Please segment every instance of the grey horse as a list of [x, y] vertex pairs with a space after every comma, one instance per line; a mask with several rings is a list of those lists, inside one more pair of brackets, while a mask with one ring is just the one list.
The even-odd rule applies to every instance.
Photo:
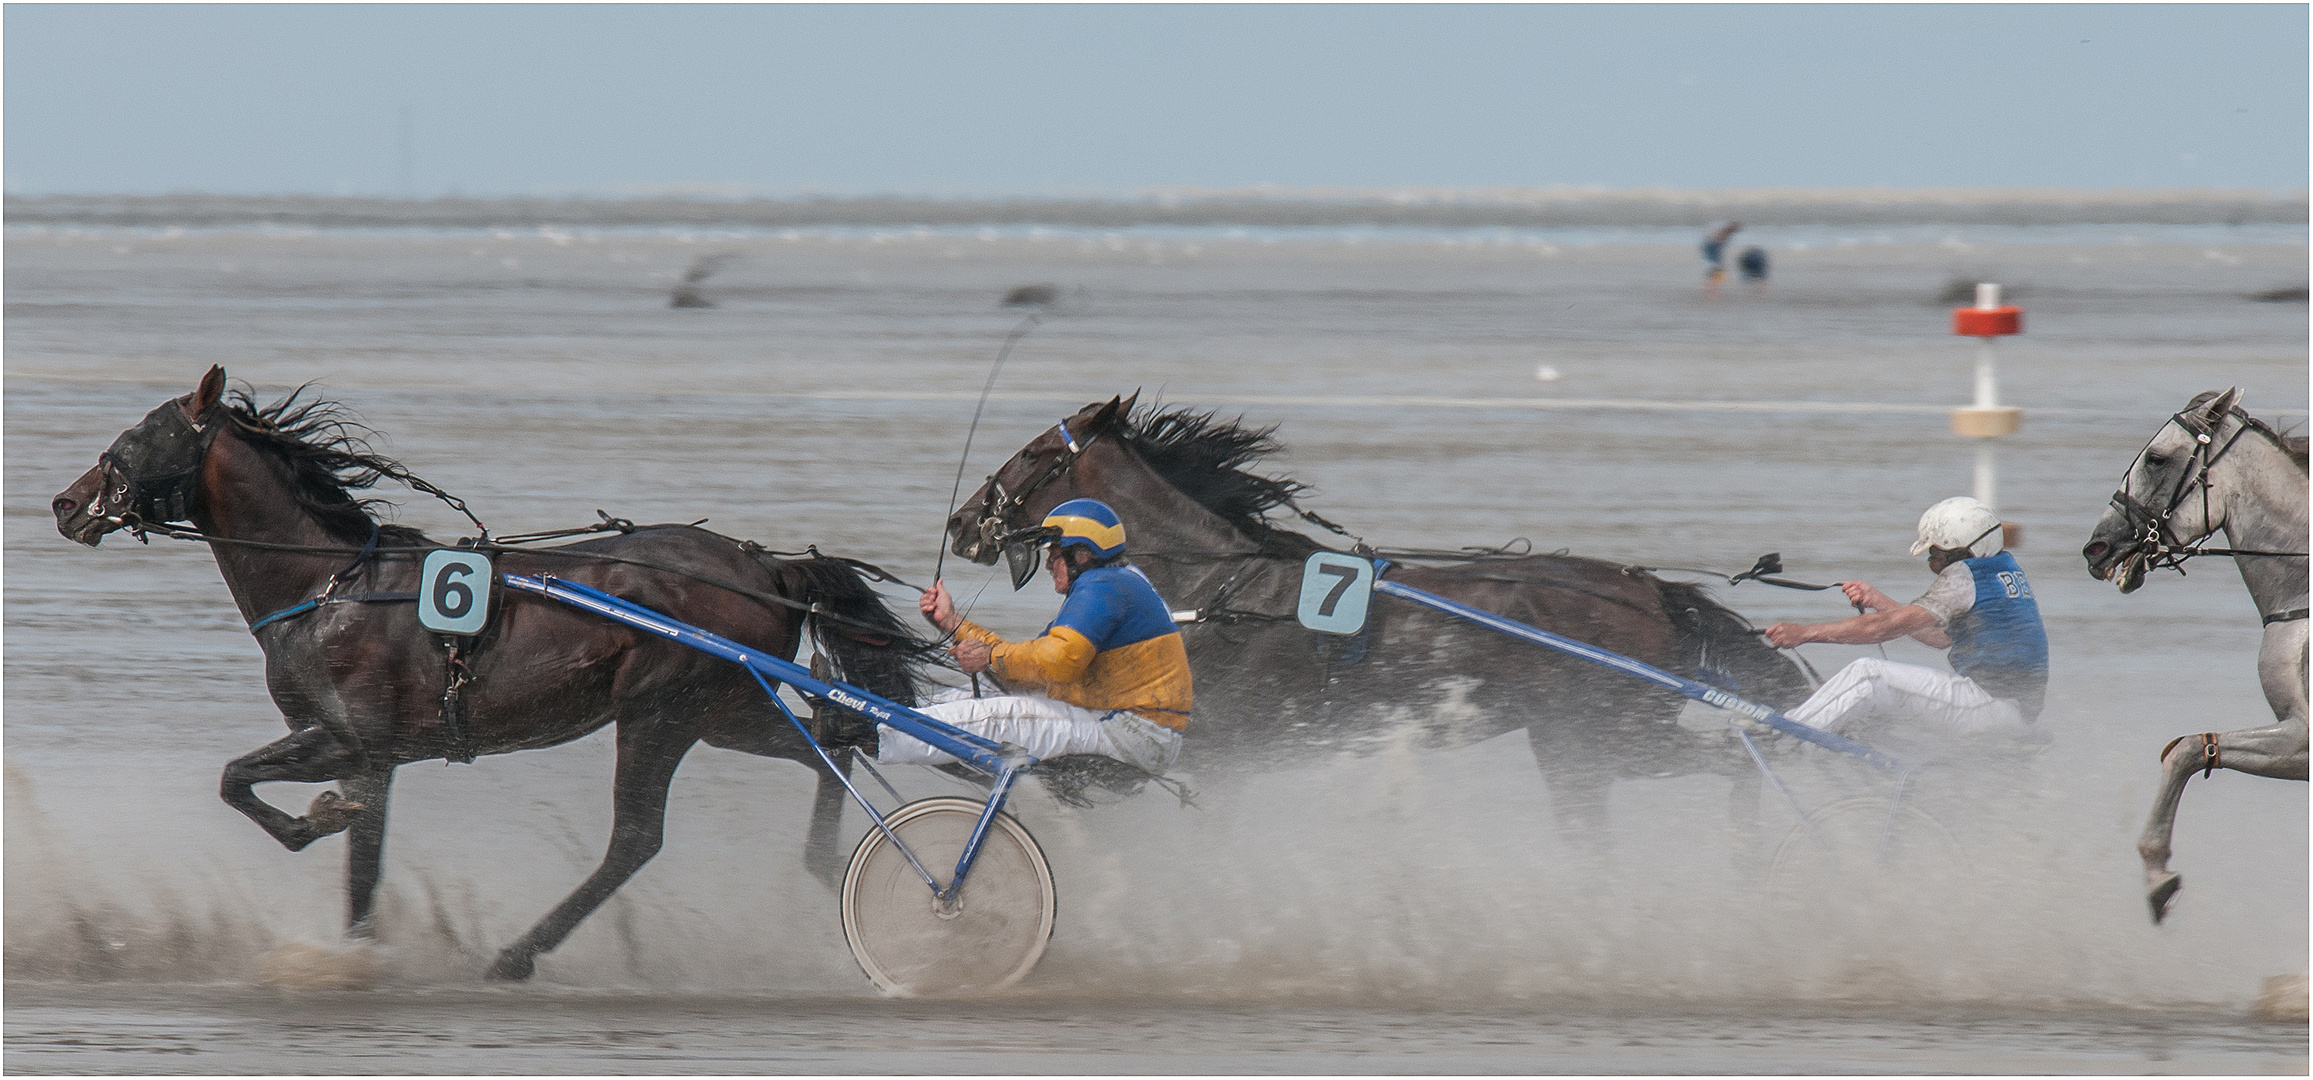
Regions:
[[[2175, 811], [2191, 773], [2228, 769], [2260, 776], [2302, 781], [2308, 779], [2307, 452], [2304, 436], [2284, 436], [2241, 409], [2239, 388], [2200, 394], [2162, 426], [2134, 461], [2083, 551], [2091, 575], [2132, 593], [2152, 568], [2176, 567], [2194, 555], [2232, 555], [2265, 625], [2259, 660], [2260, 682], [2278, 723], [2233, 731], [2181, 736], [2163, 748], [2160, 790], [2137, 847], [2144, 863], [2152, 919], [2159, 924], [2181, 885], [2181, 875], [2168, 869]], [[2200, 542], [2221, 530], [2230, 547], [2210, 548]]]

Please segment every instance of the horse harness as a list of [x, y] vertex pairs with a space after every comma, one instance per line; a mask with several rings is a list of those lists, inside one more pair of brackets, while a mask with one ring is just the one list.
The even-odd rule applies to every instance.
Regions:
[[[2173, 415], [2169, 420], [2193, 437], [2192, 449], [2184, 465], [2175, 472], [2176, 486], [2159, 510], [2133, 496], [2126, 487], [2126, 478], [2110, 500], [2130, 529], [2137, 533], [2139, 546], [2149, 550], [2144, 563], [2146, 571], [2170, 567], [2183, 573], [2183, 562], [2193, 557], [2208, 555], [2272, 557], [2306, 557], [2307, 553], [2204, 547], [2214, 529], [2191, 544], [2177, 542], [2169, 526], [2176, 511], [2196, 487], [2200, 490], [2204, 523], [2210, 519], [2208, 472], [2252, 429], [2277, 442], [2280, 437], [2271, 427], [2235, 405], [2227, 414], [2241, 419], [2241, 426], [2219, 447], [2214, 441], [2222, 425], [2222, 417], [2213, 426], [2205, 423], [2189, 408]], [[2268, 616], [2266, 623], [2306, 618], [2305, 609]]]

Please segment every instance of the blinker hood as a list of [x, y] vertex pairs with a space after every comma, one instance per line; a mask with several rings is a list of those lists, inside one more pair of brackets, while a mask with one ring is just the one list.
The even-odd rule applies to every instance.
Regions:
[[1020, 591], [1038, 570], [1037, 548], [1024, 543], [1008, 543], [1003, 549], [1008, 565], [1013, 591]]
[[1002, 543], [1014, 591], [1019, 591], [1035, 574], [1041, 561], [1039, 556], [1045, 544], [1058, 537], [1060, 529], [1040, 525], [1011, 531], [1003, 536]]
[[124, 509], [151, 523], [186, 520], [189, 487], [216, 432], [215, 425], [199, 425], [186, 417], [174, 401], [153, 410], [142, 423], [123, 432], [98, 459], [126, 489], [108, 492], [108, 508], [116, 513]]

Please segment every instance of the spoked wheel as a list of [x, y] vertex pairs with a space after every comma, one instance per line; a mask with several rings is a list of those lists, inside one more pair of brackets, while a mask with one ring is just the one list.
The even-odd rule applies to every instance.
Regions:
[[1882, 887], [1900, 892], [1949, 880], [1967, 872], [1966, 856], [1954, 835], [1931, 815], [1906, 801], [1894, 801], [1882, 796], [1864, 796], [1837, 801], [1815, 811], [1785, 837], [1773, 855], [1767, 882], [1771, 892], [1790, 895], [1828, 890], [1847, 894]]
[[[881, 830], [871, 829], [853, 853], [840, 900], [846, 938], [865, 974], [885, 992], [898, 996], [953, 996], [991, 991], [1017, 982], [1037, 964], [1053, 929], [1057, 895], [1048, 862], [1032, 836], [1011, 815], [997, 814], [954, 904], [942, 906], [902, 852]], [[985, 806], [967, 798], [939, 797], [907, 803], [887, 818], [887, 825], [937, 880], [947, 882]]]

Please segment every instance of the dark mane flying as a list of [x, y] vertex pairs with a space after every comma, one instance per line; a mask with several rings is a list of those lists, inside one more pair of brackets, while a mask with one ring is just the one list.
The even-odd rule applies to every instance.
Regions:
[[1165, 411], [1153, 405], [1137, 411], [1122, 431], [1124, 441], [1149, 467], [1184, 494], [1249, 536], [1263, 539], [1278, 531], [1263, 518], [1267, 511], [1286, 504], [1310, 488], [1288, 477], [1268, 477], [1248, 471], [1247, 467], [1284, 449], [1272, 436], [1277, 426], [1250, 427], [1241, 418], [1225, 421], [1212, 412], [1183, 407]]
[[401, 464], [373, 452], [368, 440], [375, 432], [356, 421], [340, 402], [319, 398], [301, 399], [310, 386], [301, 386], [273, 405], [258, 407], [248, 390], [236, 387], [227, 394], [226, 409], [249, 444], [270, 453], [289, 469], [296, 503], [313, 515], [335, 538], [357, 544], [366, 542], [374, 525], [382, 543], [405, 545], [424, 543], [426, 537], [416, 529], [379, 522], [371, 507], [395, 505], [384, 498], [356, 498], [352, 492], [369, 489], [382, 479], [405, 480], [410, 474]]

